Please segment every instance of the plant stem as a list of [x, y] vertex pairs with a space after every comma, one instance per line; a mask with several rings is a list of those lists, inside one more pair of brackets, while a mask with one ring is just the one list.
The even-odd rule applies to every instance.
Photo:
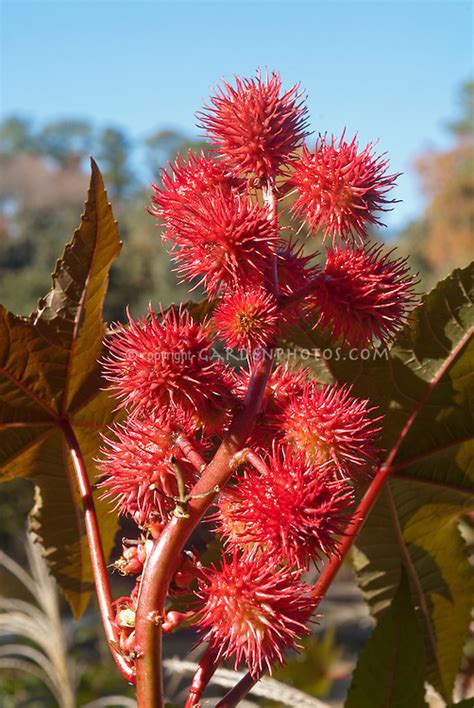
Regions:
[[258, 472], [263, 475], [267, 474], [268, 470], [267, 466], [260, 456], [250, 449], [245, 451], [245, 458], [254, 468]]
[[216, 708], [233, 708], [246, 696], [261, 677], [260, 676], [254, 677], [248, 672], [224, 697], [223, 699], [216, 704]]
[[[278, 216], [277, 205], [277, 197], [273, 179], [270, 182], [262, 187], [262, 192], [263, 200], [267, 207], [270, 221], [277, 223]], [[280, 293], [278, 271], [278, 257], [276, 253], [272, 257], [272, 284], [273, 294], [276, 300], [279, 301]]]
[[320, 274], [307, 282], [294, 292], [285, 296], [281, 298], [281, 303], [282, 309], [298, 301], [314, 291], [320, 286], [323, 281], [323, 274]]
[[113, 615], [112, 604], [112, 597], [97, 517], [92, 493], [85, 465], [77, 438], [69, 421], [65, 419], [60, 423], [67, 442], [68, 449], [75, 475], [80, 496], [83, 515], [85, 524], [98, 603], [106, 638], [111, 652], [116, 664], [122, 675], [129, 682], [134, 682], [135, 678], [133, 669], [121, 654], [116, 650], [115, 646], [118, 642], [116, 631], [111, 619]]
[[182, 434], [180, 434], [177, 443], [183, 453], [186, 457], [189, 462], [193, 465], [198, 472], [202, 472], [206, 465], [204, 458], [197, 452], [189, 440]]
[[184, 708], [194, 708], [199, 705], [199, 701], [203, 693], [214, 673], [217, 667], [219, 662], [216, 657], [217, 653], [217, 650], [210, 647], [209, 646], [201, 658], [199, 665], [194, 675], [188, 695]]
[[391, 465], [383, 465], [376, 474], [357, 507], [338, 545], [337, 555], [333, 555], [330, 561], [326, 564], [313, 589], [313, 594], [317, 600], [317, 605], [322, 600], [343, 562], [355, 538], [360, 531], [387, 479], [392, 470]]
[[314, 594], [317, 598], [319, 603], [335, 576], [356, 535], [360, 530], [371, 509], [389, 476], [395, 469], [394, 462], [402, 444], [416, 419], [422, 407], [428, 399], [433, 389], [449, 367], [457, 354], [463, 347], [472, 335], [472, 330], [466, 333], [448, 359], [440, 368], [409, 416], [388, 456], [371, 482], [356, 510], [346, 530], [345, 535], [339, 545], [339, 555], [332, 558], [321, 574], [314, 588]]
[[[371, 482], [346, 529], [344, 536], [338, 548], [339, 552], [337, 556], [334, 556], [324, 569], [314, 587], [313, 592], [318, 604], [324, 596], [335, 577], [356, 536], [360, 531], [368, 515], [389, 477], [397, 468], [394, 462], [403, 442], [411, 428], [423, 406], [429, 398], [433, 390], [451, 365], [455, 358], [472, 336], [472, 327], [465, 334], [451, 354], [437, 372], [434, 378], [427, 387], [424, 394], [418, 401], [399, 434], [397, 439], [388, 456]], [[232, 708], [248, 693], [259, 678], [254, 679], [248, 672], [215, 708]], [[291, 297], [302, 294], [303, 287]]]
[[232, 422], [215, 455], [190, 493], [186, 517], [172, 517], [153, 547], [144, 568], [140, 591], [136, 621], [137, 681], [137, 698], [139, 708], [163, 708], [163, 686], [161, 666], [161, 648], [162, 634], [160, 622], [169, 585], [180, 561], [181, 553], [188, 538], [201, 520], [214, 499], [215, 493], [210, 493], [217, 488], [222, 489], [231, 475], [238, 461], [237, 453], [241, 451], [253, 427], [260, 409], [266, 384], [272, 368], [272, 357], [265, 354], [255, 367], [243, 405], [234, 415]]

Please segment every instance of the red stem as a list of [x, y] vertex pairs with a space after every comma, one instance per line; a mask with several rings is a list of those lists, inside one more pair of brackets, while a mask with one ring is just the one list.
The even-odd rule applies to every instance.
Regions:
[[[235, 468], [241, 461], [239, 455], [252, 430], [261, 407], [266, 384], [272, 368], [273, 356], [264, 351], [263, 357], [255, 366], [243, 405], [234, 415], [228, 431], [225, 435], [212, 461], [207, 466], [191, 492], [186, 515], [174, 516], [155, 543], [144, 567], [140, 590], [136, 620], [137, 682], [137, 694], [138, 708], [163, 708], [163, 684], [161, 658], [162, 631], [160, 621], [170, 581], [176, 571], [184, 545], [211, 505], [216, 493], [224, 487]], [[277, 221], [277, 202], [273, 183], [265, 186], [262, 193], [269, 210], [269, 218]], [[274, 267], [274, 295], [278, 298], [278, 272]], [[188, 449], [196, 459], [193, 451]]]
[[249, 449], [245, 451], [245, 459], [253, 466], [255, 470], [261, 474], [267, 474], [268, 469], [264, 461], [253, 451]]
[[430, 396], [433, 390], [472, 335], [471, 329], [464, 336], [440, 368], [431, 382], [427, 386], [424, 394], [420, 399], [407, 420], [387, 458], [373, 479], [357, 508], [355, 513], [346, 530], [345, 535], [339, 545], [339, 556], [333, 557], [324, 569], [315, 586], [313, 591], [319, 603], [335, 576], [356, 535], [360, 530], [378, 496], [389, 476], [395, 469], [394, 462], [402, 444], [417, 417], [419, 412]]
[[203, 693], [214, 673], [220, 661], [216, 658], [217, 650], [210, 647], [209, 646], [201, 658], [200, 662], [192, 681], [186, 702], [184, 708], [194, 708], [199, 705], [199, 701]]
[[[324, 569], [314, 587], [313, 592], [318, 604], [331, 584], [351, 546], [355, 537], [360, 530], [377, 498], [389, 476], [396, 469], [393, 464], [403, 442], [423, 406], [429, 398], [433, 390], [454, 361], [457, 355], [471, 338], [473, 333], [472, 327], [463, 337], [440, 368], [431, 382], [427, 386], [424, 394], [420, 399], [407, 420], [387, 458], [372, 481], [357, 508], [346, 530], [343, 538], [339, 546], [339, 554], [333, 557]], [[248, 672], [215, 708], [232, 708], [249, 692], [258, 679], [254, 679]], [[298, 293], [302, 293], [302, 287]]]
[[323, 280], [324, 274], [318, 274], [315, 278], [311, 279], [294, 292], [287, 295], [281, 297], [280, 300], [281, 307], [284, 309], [289, 305], [294, 303], [298, 301], [307, 295], [315, 291], [321, 284]]
[[180, 434], [178, 438], [177, 443], [183, 453], [188, 461], [193, 465], [198, 472], [202, 472], [206, 466], [206, 462], [202, 456], [197, 452], [191, 443], [184, 435]]
[[313, 589], [313, 593], [317, 600], [317, 606], [323, 598], [341, 566], [344, 559], [350, 549], [355, 538], [360, 531], [374, 504], [392, 469], [390, 465], [384, 464], [379, 470], [373, 479], [361, 500], [345, 531], [343, 536], [338, 545], [338, 551], [337, 555], [333, 555], [330, 561], [326, 564]]
[[112, 597], [97, 517], [92, 493], [85, 465], [77, 438], [68, 419], [61, 421], [61, 427], [66, 439], [79, 491], [86, 530], [93, 573], [100, 612], [108, 645], [119, 671], [128, 682], [134, 683], [135, 677], [133, 669], [121, 654], [116, 650], [115, 646], [118, 642], [116, 631], [111, 619], [113, 615], [112, 604]]
[[247, 673], [224, 697], [221, 701], [216, 704], [216, 708], [234, 708], [251, 690], [260, 678], [260, 676], [254, 677], [249, 673]]
[[214, 498], [213, 490], [223, 488], [240, 460], [238, 456], [251, 432], [260, 409], [266, 384], [272, 368], [272, 358], [265, 354], [255, 367], [243, 405], [235, 414], [229, 429], [215, 455], [192, 490], [187, 508], [187, 517], [174, 516], [167, 525], [153, 547], [145, 565], [141, 584], [136, 621], [137, 681], [137, 698], [139, 708], [163, 708], [163, 683], [161, 667], [161, 649], [162, 635], [160, 623], [169, 584], [177, 568], [185, 543], [208, 509]]

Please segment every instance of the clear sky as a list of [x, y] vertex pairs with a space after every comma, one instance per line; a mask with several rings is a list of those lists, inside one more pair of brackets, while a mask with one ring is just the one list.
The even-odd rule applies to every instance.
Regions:
[[123, 126], [137, 139], [159, 127], [177, 127], [194, 133], [194, 114], [219, 79], [252, 73], [259, 66], [279, 70], [287, 86], [299, 80], [308, 93], [312, 129], [317, 132], [359, 131], [360, 142], [379, 139], [378, 150], [389, 152], [392, 170], [405, 172], [395, 195], [404, 201], [387, 219], [389, 225], [398, 226], [420, 210], [420, 195], [409, 169], [414, 156], [427, 147], [446, 145], [449, 138], [444, 128], [455, 112], [459, 86], [472, 75], [472, 4], [463, 0], [372, 1], [346, 0], [320, 1], [234, 0], [179, 2], [156, 0], [2, 0], [2, 26], [1, 108], [3, 116], [18, 113], [41, 121], [68, 116], [89, 118], [98, 124], [111, 123]]

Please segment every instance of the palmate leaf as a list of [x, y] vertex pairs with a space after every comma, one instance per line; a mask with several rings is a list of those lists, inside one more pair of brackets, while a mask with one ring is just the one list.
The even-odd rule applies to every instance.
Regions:
[[[356, 541], [353, 556], [358, 582], [375, 616], [383, 616], [395, 595], [404, 568], [409, 579], [411, 596], [425, 643], [426, 657], [426, 677], [449, 702], [468, 630], [474, 585], [474, 578], [458, 528], [458, 517], [473, 505], [474, 477], [473, 401], [474, 397], [473, 284], [473, 265], [456, 271], [424, 298], [408, 326], [389, 351], [381, 350], [364, 361], [360, 356], [356, 361], [342, 348], [312, 366], [319, 379], [353, 383], [354, 393], [375, 403], [385, 415], [382, 444], [385, 450], [382, 459], [391, 459], [392, 474]], [[285, 341], [307, 349], [327, 347], [327, 342], [306, 323], [301, 333], [287, 332]]]
[[412, 708], [426, 708], [424, 683], [425, 651], [423, 639], [419, 630], [417, 618], [411, 601], [409, 584], [404, 571], [398, 588], [390, 606], [381, 618], [368, 644], [362, 649], [346, 702], [346, 708], [404, 708], [408, 705]]
[[[52, 277], [52, 288], [29, 317], [15, 316], [0, 306], [0, 481], [22, 476], [32, 479], [39, 489], [35, 511], [35, 526], [41, 537], [54, 573], [75, 614], [79, 615], [86, 605], [93, 580], [79, 500], [62, 426], [68, 423], [72, 426], [85, 459], [91, 483], [95, 475], [93, 459], [98, 450], [100, 434], [113, 419], [113, 401], [104, 391], [98, 361], [101, 355], [105, 326], [102, 319], [102, 307], [108, 284], [108, 271], [121, 249], [117, 228], [97, 164], [92, 161], [92, 173], [88, 197], [79, 227], [57, 264]], [[110, 551], [116, 529], [116, 519], [105, 503], [95, 498], [106, 554]]]
[[458, 528], [459, 515], [467, 506], [466, 498], [448, 491], [433, 490], [415, 483], [393, 480], [386, 486], [360, 534], [353, 552], [353, 560], [359, 584], [375, 615], [382, 616], [392, 599], [403, 568], [407, 570], [410, 581], [413, 605], [417, 612], [425, 641], [427, 660], [426, 678], [446, 699], [450, 699], [455, 678], [461, 662], [463, 648], [468, 632], [474, 586], [472, 569], [467, 560], [465, 547]]

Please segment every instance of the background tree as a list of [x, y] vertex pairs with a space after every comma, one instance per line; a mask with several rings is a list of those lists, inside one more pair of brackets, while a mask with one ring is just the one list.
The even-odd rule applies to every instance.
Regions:
[[[32, 122], [19, 117], [11, 117], [0, 125], [0, 166], [2, 170], [0, 189], [0, 303], [25, 314], [33, 309], [44, 288], [44, 282], [67, 234], [77, 226], [77, 215], [83, 209], [82, 198], [88, 181], [81, 164], [88, 150], [95, 149], [105, 173], [109, 192], [120, 214], [120, 227], [124, 257], [114, 265], [106, 307], [107, 320], [124, 320], [127, 302], [136, 313], [159, 299], [168, 304], [185, 296], [185, 290], [177, 285], [177, 280], [170, 267], [169, 256], [161, 246], [159, 232], [144, 208], [150, 196], [149, 184], [143, 185], [132, 168], [133, 151], [136, 146], [123, 129], [108, 126], [97, 135], [93, 126], [74, 120], [50, 123], [36, 131]], [[177, 149], [184, 145], [186, 150], [194, 143], [181, 132], [154, 141], [154, 162], [157, 180], [160, 167], [173, 159]]]
[[3, 156], [11, 156], [25, 152], [33, 152], [36, 148], [36, 139], [32, 132], [32, 124], [30, 119], [20, 116], [12, 116], [5, 119], [0, 126], [0, 151]]
[[185, 155], [191, 147], [196, 152], [209, 150], [209, 143], [198, 138], [193, 139], [179, 131], [168, 129], [154, 131], [144, 140], [145, 150], [145, 158], [153, 180], [155, 181], [159, 180], [160, 170], [170, 162], [171, 162], [177, 153]]
[[156, 130], [144, 139], [145, 152], [145, 159], [153, 180], [158, 179], [160, 170], [175, 154], [177, 154], [181, 145], [185, 139], [182, 133], [178, 131], [170, 129]]
[[425, 213], [407, 226], [400, 236], [401, 245], [416, 261], [425, 284], [429, 286], [455, 268], [468, 260], [474, 247], [474, 82], [469, 82], [462, 87], [460, 97], [460, 115], [448, 126], [453, 139], [453, 146], [446, 151], [431, 150], [419, 156], [414, 163], [427, 201]]
[[88, 121], [76, 119], [65, 119], [46, 124], [39, 134], [37, 138], [42, 154], [56, 161], [59, 166], [65, 168], [80, 163], [85, 156], [90, 152], [92, 145], [92, 127]]
[[103, 167], [104, 173], [104, 177], [107, 183], [111, 198], [120, 201], [125, 197], [134, 180], [134, 177], [129, 164], [130, 153], [132, 148], [132, 143], [128, 135], [121, 128], [109, 126], [102, 131], [98, 139], [98, 157]]

